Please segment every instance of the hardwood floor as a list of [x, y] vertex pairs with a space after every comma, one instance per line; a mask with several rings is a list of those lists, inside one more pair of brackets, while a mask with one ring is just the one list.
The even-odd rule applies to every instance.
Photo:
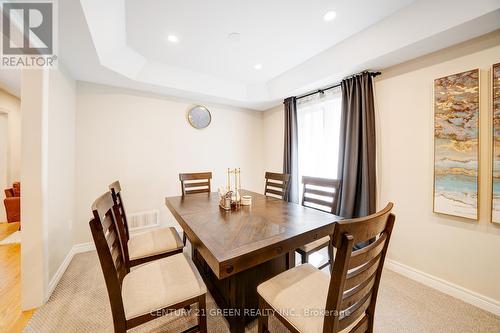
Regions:
[[[0, 332], [21, 332], [34, 311], [21, 312], [21, 292], [20, 269], [20, 244], [10, 244], [6, 245], [0, 245]], [[0, 241], [19, 229], [19, 224], [20, 223], [0, 223]]]

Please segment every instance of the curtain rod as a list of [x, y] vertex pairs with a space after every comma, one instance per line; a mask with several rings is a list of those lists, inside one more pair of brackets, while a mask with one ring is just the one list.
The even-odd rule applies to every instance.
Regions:
[[[297, 100], [314, 95], [314, 94], [323, 93], [328, 90], [341, 86], [341, 82], [339, 82], [325, 88], [316, 90], [297, 97], [296, 96], [296, 100]], [[364, 71], [353, 75], [351, 75], [343, 79], [345, 79], [350, 78], [361, 74], [368, 73], [373, 77], [375, 77], [381, 74], [381, 72], [372, 72]]]

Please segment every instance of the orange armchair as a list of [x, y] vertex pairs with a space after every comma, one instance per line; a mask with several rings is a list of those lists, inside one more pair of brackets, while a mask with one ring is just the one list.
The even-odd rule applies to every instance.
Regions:
[[4, 190], [6, 198], [4, 199], [4, 203], [6, 211], [7, 220], [9, 223], [14, 222], [20, 222], [20, 182], [14, 182], [12, 188], [6, 189]]

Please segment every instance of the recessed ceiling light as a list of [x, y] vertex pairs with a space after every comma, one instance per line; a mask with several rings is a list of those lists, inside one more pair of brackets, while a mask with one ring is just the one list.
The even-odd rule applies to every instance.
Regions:
[[326, 13], [323, 18], [325, 22], [326, 21], [332, 21], [336, 16], [336, 12], [334, 11], [330, 11]]
[[228, 35], [228, 40], [234, 43], [235, 43], [239, 42], [241, 38], [241, 34], [237, 32], [233, 32], [229, 34]]
[[255, 68], [253, 69], [260, 70], [263, 68], [262, 64], [256, 64], [253, 66]]
[[167, 40], [172, 43], [176, 43], [180, 40], [179, 39], [176, 35], [169, 34], [171, 35], [168, 35]]

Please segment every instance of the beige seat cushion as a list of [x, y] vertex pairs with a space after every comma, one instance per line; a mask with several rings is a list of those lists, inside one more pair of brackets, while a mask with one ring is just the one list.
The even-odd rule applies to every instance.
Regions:
[[300, 247], [301, 250], [305, 252], [308, 252], [322, 245], [326, 246], [330, 240], [330, 236], [326, 236], [324, 237]]
[[206, 287], [200, 275], [191, 260], [183, 253], [179, 253], [138, 267], [125, 276], [122, 287], [122, 296], [126, 319], [128, 319], [149, 313], [206, 293]]
[[[324, 317], [321, 312], [325, 309], [330, 278], [328, 274], [321, 271], [309, 264], [304, 264], [288, 270], [269, 280], [256, 287], [259, 294], [273, 309], [279, 313], [295, 328], [300, 332], [309, 333], [322, 333]], [[357, 324], [358, 320], [341, 332], [347, 332]]]
[[161, 228], [150, 230], [136, 234], [132, 234], [128, 242], [128, 248], [130, 260], [140, 259], [146, 257], [170, 252], [183, 248], [183, 243], [174, 227], [168, 227], [166, 228]]

